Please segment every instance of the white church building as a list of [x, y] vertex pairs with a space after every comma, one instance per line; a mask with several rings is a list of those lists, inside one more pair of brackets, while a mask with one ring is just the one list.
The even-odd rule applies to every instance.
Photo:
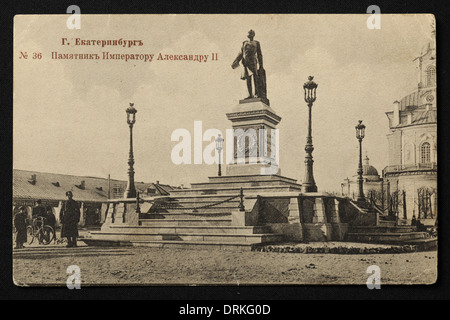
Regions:
[[405, 200], [399, 207], [399, 219], [409, 219], [414, 216], [429, 224], [433, 223], [437, 215], [437, 115], [436, 92], [436, 51], [434, 42], [430, 42], [423, 49], [419, 57], [414, 60], [418, 65], [418, 86], [414, 91], [394, 103], [393, 110], [386, 113], [388, 118], [390, 131], [387, 136], [389, 145], [388, 154], [388, 164], [383, 171], [384, 182], [389, 181], [391, 193], [398, 192], [400, 201]]

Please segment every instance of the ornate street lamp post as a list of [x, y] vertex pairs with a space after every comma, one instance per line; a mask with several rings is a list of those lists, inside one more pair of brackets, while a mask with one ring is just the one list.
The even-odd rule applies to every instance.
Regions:
[[216, 149], [218, 152], [218, 176], [220, 176], [222, 175], [221, 170], [221, 152], [223, 149], [223, 143], [224, 139], [221, 136], [221, 134], [218, 134], [218, 136], [215, 141], [216, 143]]
[[306, 141], [305, 152], [306, 150], [305, 165], [305, 174], [304, 179], [302, 183], [302, 192], [317, 192], [317, 187], [314, 180], [313, 171], [313, 160], [312, 153], [314, 149], [312, 142], [312, 109], [313, 103], [316, 99], [316, 89], [318, 84], [313, 81], [314, 76], [309, 76], [308, 81], [303, 85], [304, 91], [304, 99], [308, 106], [309, 111], [308, 124], [308, 135]]
[[133, 145], [133, 137], [132, 132], [133, 126], [136, 120], [136, 115], [137, 111], [134, 107], [134, 103], [130, 103], [130, 106], [126, 110], [127, 118], [127, 122], [129, 126], [130, 130], [130, 147], [128, 163], [129, 166], [128, 171], [128, 184], [124, 196], [126, 198], [136, 198], [136, 191], [134, 181], [134, 171], [133, 164], [134, 166]]
[[137, 192], [136, 197], [136, 213], [140, 213], [139, 214], [141, 213], [140, 206], [140, 196], [139, 192]]
[[359, 124], [355, 127], [356, 131], [356, 138], [358, 139], [359, 143], [359, 161], [357, 175], [358, 173], [358, 192], [357, 201], [365, 201], [365, 198], [363, 190], [363, 180], [362, 153], [362, 141], [365, 136], [365, 126], [366, 125], [362, 124], [362, 120], [359, 120]]

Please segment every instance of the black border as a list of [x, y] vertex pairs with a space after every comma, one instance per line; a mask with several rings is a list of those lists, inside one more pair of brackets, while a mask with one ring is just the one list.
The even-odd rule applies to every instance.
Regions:
[[351, 0], [343, 1], [309, 1], [297, 2], [280, 0], [276, 1], [166, 1], [162, 0], [146, 1], [129, 0], [125, 2], [101, 1], [15, 1], [7, 4], [3, 11], [7, 16], [2, 18], [2, 40], [3, 57], [1, 67], [3, 83], [1, 93], [2, 97], [1, 156], [2, 173], [1, 178], [3, 210], [0, 214], [0, 224], [3, 230], [10, 230], [11, 226], [10, 212], [12, 196], [12, 89], [13, 20], [15, 14], [63, 14], [69, 5], [76, 4], [81, 8], [82, 14], [112, 14], [125, 13], [129, 14], [162, 13], [308, 13], [364, 13], [368, 5], [377, 4], [383, 13], [432, 13], [436, 16], [437, 36], [437, 50], [438, 112], [439, 178], [438, 182], [439, 198], [439, 277], [436, 284], [428, 286], [385, 286], [380, 290], [369, 290], [364, 286], [306, 286], [204, 287], [110, 287], [84, 288], [80, 290], [69, 290], [65, 288], [18, 288], [12, 282], [12, 247], [9, 231], [0, 233], [1, 258], [0, 271], [0, 299], [43, 299], [48, 300], [75, 299], [90, 300], [94, 299], [111, 300], [122, 299], [171, 300], [173, 308], [164, 315], [176, 315], [180, 307], [191, 301], [191, 305], [223, 305], [232, 301], [249, 304], [251, 300], [287, 310], [294, 310], [300, 307], [293, 303], [286, 304], [287, 300], [353, 299], [358, 300], [448, 299], [450, 295], [448, 263], [448, 181], [448, 125], [449, 113], [448, 84], [449, 29], [448, 24], [450, 7], [443, 1], [424, 0], [393, 2], [384, 0], [375, 2]]

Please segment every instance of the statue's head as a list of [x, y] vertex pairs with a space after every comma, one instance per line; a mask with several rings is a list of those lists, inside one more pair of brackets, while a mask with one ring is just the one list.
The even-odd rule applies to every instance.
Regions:
[[255, 35], [255, 31], [251, 29], [251, 30], [248, 31], [248, 38], [253, 38]]

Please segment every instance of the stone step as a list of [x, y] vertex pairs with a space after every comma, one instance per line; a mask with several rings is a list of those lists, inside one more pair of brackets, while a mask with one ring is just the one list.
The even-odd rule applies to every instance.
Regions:
[[418, 251], [436, 250], [437, 248], [437, 238], [430, 238], [428, 239], [422, 239], [412, 240], [405, 243], [409, 245], [414, 245]]
[[[231, 197], [227, 197], [217, 200], [212, 200], [207, 198], [201, 199], [195, 200], [197, 199], [188, 199], [180, 198], [182, 199], [177, 199], [177, 201], [171, 201], [170, 203], [174, 205], [177, 205], [185, 207], [196, 207], [202, 205], [215, 204], [215, 207], [228, 206], [234, 206], [239, 205], [240, 201], [240, 198], [236, 198], [231, 200], [227, 200]], [[225, 201], [227, 202], [222, 202]]]
[[416, 228], [411, 226], [351, 226], [353, 227], [349, 227], [349, 233], [410, 233], [416, 231]]
[[210, 215], [217, 214], [225, 214], [223, 215], [230, 214], [234, 211], [238, 210], [240, 209], [236, 206], [229, 206], [225, 207], [216, 207], [204, 208], [186, 207], [170, 209], [163, 209], [169, 213], [177, 213], [181, 214], [185, 213], [206, 214], [212, 214]]
[[192, 183], [191, 185], [192, 189], [220, 189], [226, 187], [243, 188], [254, 187], [265, 186], [267, 187], [272, 186], [276, 187], [281, 186], [291, 186], [295, 188], [301, 188], [301, 185], [289, 181], [277, 180], [261, 180], [259, 181], [247, 181], [225, 182], [220, 182], [198, 183]]
[[209, 177], [209, 182], [214, 183], [233, 183], [237, 182], [256, 181], [272, 181], [274, 180], [279, 181], [283, 181], [293, 183], [297, 183], [297, 180], [290, 178], [278, 175], [246, 175], [234, 176], [230, 176], [226, 175], [228, 176], [217, 176]]
[[192, 213], [192, 211], [184, 210], [185, 211], [180, 213], [164, 212], [147, 214], [145, 219], [141, 219], [141, 221], [149, 220], [150, 221], [156, 219], [160, 220], [163, 219], [178, 219], [195, 220], [200, 219], [204, 220], [227, 219], [231, 219], [231, 212], [226, 212], [210, 214], [198, 213]]
[[131, 244], [135, 246], [140, 246], [162, 248], [187, 249], [198, 250], [198, 249], [209, 250], [221, 250], [244, 251], [251, 251], [256, 246], [261, 244], [244, 243], [240, 242], [232, 242], [222, 243], [218, 242], [196, 241], [160, 241], [148, 242], [140, 241], [136, 241]]
[[153, 234], [143, 233], [143, 234], [132, 232], [134, 233], [116, 232], [91, 232], [92, 239], [112, 241], [131, 241], [129, 242], [138, 241], [201, 241], [223, 243], [237, 243], [235, 242], [243, 243], [256, 244], [282, 241], [283, 237], [281, 234], [210, 234], [206, 233], [168, 234]]
[[[212, 195], [231, 194], [238, 195], [240, 191], [240, 187], [222, 187], [224, 188], [216, 189], [207, 188], [172, 190], [170, 193], [172, 197], [178, 197], [181, 195]], [[301, 191], [301, 187], [291, 186], [258, 186], [256, 187], [248, 187], [244, 188], [244, 197], [248, 194], [254, 194], [260, 192], [280, 192]]]
[[140, 225], [143, 226], [204, 226], [202, 225], [209, 226], [231, 226], [231, 218], [227, 219], [220, 219], [214, 218], [206, 219], [190, 218], [192, 219], [180, 218], [169, 218], [165, 219], [146, 219], [140, 220]]
[[217, 198], [214, 199], [210, 198], [192, 198], [194, 199], [186, 198], [172, 198], [175, 199], [163, 205], [153, 206], [151, 210], [161, 210], [183, 208], [195, 208], [202, 207], [210, 205], [214, 208], [235, 208], [239, 206], [240, 202], [240, 198], [236, 198], [231, 200], [228, 200], [232, 197], [228, 196], [227, 197]]
[[222, 202], [226, 200], [226, 198], [220, 201], [172, 201], [168, 203], [162, 204], [157, 205], [152, 207], [152, 211], [157, 210], [185, 210], [214, 208], [217, 209], [233, 209], [238, 207], [241, 201], [232, 201]]
[[221, 235], [213, 234], [175, 234], [171, 235], [164, 235], [162, 240], [181, 241], [198, 241], [219, 242], [223, 243], [232, 242], [244, 242], [248, 243], [257, 244], [273, 242], [278, 242], [282, 240], [283, 236], [279, 234], [255, 234], [251, 235], [245, 234], [219, 234]]
[[243, 251], [251, 251], [253, 247], [254, 247], [260, 244], [255, 244], [239, 242], [232, 242], [222, 243], [218, 242], [196, 241], [144, 241], [140, 240], [130, 241], [102, 240], [98, 239], [82, 239], [81, 241], [85, 242], [89, 246], [115, 247], [116, 246], [135, 246], [144, 247], [163, 248], [186, 249], [222, 250]]
[[243, 235], [246, 234], [250, 235], [255, 234], [262, 234], [271, 232], [271, 228], [267, 226], [208, 226], [204, 225], [184, 226], [163, 226], [159, 225], [151, 226], [129, 226], [125, 225], [123, 226], [111, 226], [107, 229], [100, 231], [94, 231], [90, 234], [99, 234], [105, 232], [130, 233], [143, 234], [176, 234], [180, 233], [185, 234], [194, 233], [217, 234], [215, 235], [228, 234], [239, 234]]
[[403, 233], [347, 233], [347, 241], [363, 242], [374, 243], [402, 243], [413, 240], [423, 239], [427, 239], [428, 237], [427, 233], [423, 232], [407, 232]]
[[[176, 202], [210, 202], [217, 202], [226, 200], [232, 197], [238, 196], [240, 192], [234, 193], [217, 194], [203, 195], [196, 195], [186, 194], [188, 195], [176, 194], [177, 195], [171, 197], [170, 199]], [[239, 198], [235, 198], [237, 199], [229, 200], [232, 202], [239, 202]], [[185, 190], [192, 190], [190, 189], [182, 189]]]
[[379, 222], [380, 226], [393, 227], [395, 227], [396, 222], [394, 221], [389, 221], [379, 220]]

